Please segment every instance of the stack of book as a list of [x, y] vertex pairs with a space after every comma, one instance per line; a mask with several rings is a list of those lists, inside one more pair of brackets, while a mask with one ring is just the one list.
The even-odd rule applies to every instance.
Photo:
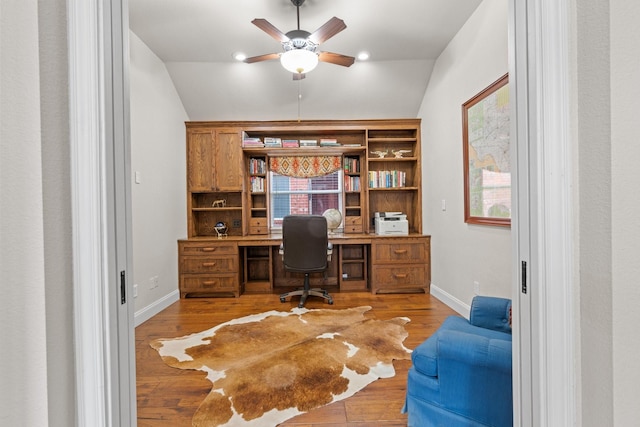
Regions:
[[340, 145], [335, 138], [321, 138], [320, 141], [320, 146], [340, 146]]
[[264, 146], [268, 148], [277, 147], [282, 147], [282, 142], [281, 138], [271, 137], [265, 137], [264, 140]]
[[289, 139], [285, 139], [283, 140], [282, 141], [282, 147], [287, 148], [295, 148], [299, 147], [299, 143], [298, 140]]
[[243, 139], [243, 147], [264, 147], [264, 144], [259, 137], [251, 137], [245, 136]]
[[299, 146], [302, 147], [314, 147], [318, 146], [318, 141], [316, 140], [301, 139], [299, 142]]

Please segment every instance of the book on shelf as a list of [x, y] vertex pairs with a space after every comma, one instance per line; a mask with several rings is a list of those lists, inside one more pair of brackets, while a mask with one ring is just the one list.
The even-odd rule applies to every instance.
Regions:
[[360, 147], [363, 145], [360, 143], [345, 143], [341, 145], [344, 147]]
[[358, 176], [345, 176], [345, 191], [350, 192], [360, 191], [360, 177]]
[[264, 144], [260, 138], [256, 137], [244, 137], [243, 142], [243, 147], [264, 147]]
[[251, 158], [249, 161], [249, 166], [250, 174], [265, 174], [266, 172], [266, 161], [260, 158]]
[[359, 157], [345, 157], [344, 160], [344, 169], [345, 173], [349, 174], [358, 173], [360, 172], [360, 161]]
[[265, 178], [262, 177], [252, 176], [250, 180], [251, 188], [251, 192], [254, 193], [261, 193], [265, 191]]
[[264, 139], [264, 143], [265, 147], [282, 147], [282, 142], [281, 138], [273, 137], [265, 137]]
[[400, 188], [406, 186], [406, 172], [395, 170], [391, 170], [389, 171], [369, 171], [369, 188]]
[[339, 146], [342, 145], [338, 143], [337, 139], [333, 138], [321, 138], [320, 141], [320, 146]]
[[295, 148], [299, 147], [299, 143], [298, 140], [288, 139], [283, 139], [282, 142], [282, 147], [287, 148]]
[[318, 146], [318, 142], [317, 140], [305, 139], [300, 139], [299, 143], [300, 147], [311, 147]]

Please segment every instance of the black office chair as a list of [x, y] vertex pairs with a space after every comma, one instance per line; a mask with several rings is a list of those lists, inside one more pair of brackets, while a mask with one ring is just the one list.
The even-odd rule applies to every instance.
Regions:
[[303, 308], [306, 300], [309, 295], [321, 297], [327, 300], [329, 304], [333, 304], [333, 300], [326, 290], [316, 288], [310, 289], [309, 277], [310, 273], [327, 271], [332, 252], [332, 245], [328, 242], [327, 227], [327, 220], [322, 215], [290, 215], [283, 218], [283, 241], [280, 248], [285, 270], [291, 272], [304, 273], [304, 288], [285, 293], [280, 295], [280, 301], [284, 303], [287, 297], [294, 296], [301, 296], [298, 307]]

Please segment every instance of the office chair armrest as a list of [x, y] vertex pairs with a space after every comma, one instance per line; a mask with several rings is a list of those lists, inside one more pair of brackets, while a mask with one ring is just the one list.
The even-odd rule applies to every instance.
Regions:
[[333, 250], [333, 244], [329, 242], [328, 244], [327, 251], [327, 260], [330, 261], [331, 261], [331, 258]]

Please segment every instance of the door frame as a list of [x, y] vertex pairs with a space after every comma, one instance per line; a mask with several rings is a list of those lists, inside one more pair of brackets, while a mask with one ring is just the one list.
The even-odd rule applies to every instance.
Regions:
[[69, 93], [73, 263], [73, 276], [76, 407], [76, 424], [82, 426], [133, 426], [137, 425], [136, 406], [135, 356], [131, 221], [129, 101], [128, 82], [128, 6], [126, 0], [67, 0], [67, 13], [69, 65]]
[[[575, 368], [576, 318], [573, 260], [574, 218], [572, 195], [573, 174], [570, 100], [570, 0], [509, 0], [509, 48], [510, 78], [513, 83], [513, 134], [517, 136], [513, 154], [513, 186], [516, 190], [512, 228], [513, 232], [514, 318], [514, 426], [558, 425], [575, 425], [577, 409]], [[123, 268], [117, 250], [130, 244], [130, 233], [118, 234], [116, 210], [125, 208], [124, 225], [131, 223], [126, 145], [128, 141], [128, 39], [127, 0], [68, 0], [73, 223], [74, 306], [77, 404], [78, 425], [109, 426], [136, 425], [135, 402], [135, 358], [133, 303], [123, 312], [119, 306], [114, 273]], [[112, 165], [107, 160], [110, 143], [119, 136], [123, 138], [125, 152], [115, 153]], [[521, 261], [527, 261], [528, 293], [522, 294]], [[131, 278], [130, 250], [124, 257], [126, 270]], [[118, 178], [124, 178], [119, 192], [114, 192]], [[127, 280], [127, 293], [132, 296], [132, 284]]]

